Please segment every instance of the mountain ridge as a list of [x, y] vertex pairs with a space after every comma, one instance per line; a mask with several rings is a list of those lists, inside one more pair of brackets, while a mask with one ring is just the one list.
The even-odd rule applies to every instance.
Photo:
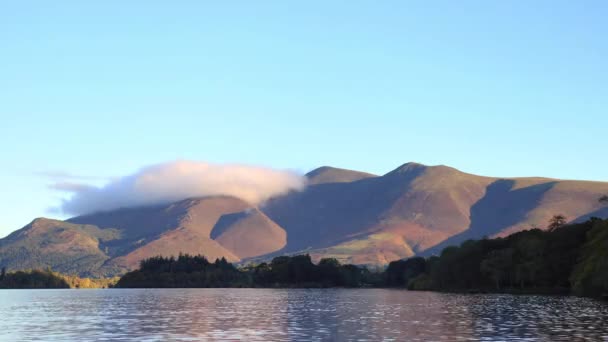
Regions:
[[533, 227], [543, 227], [551, 216], [562, 213], [573, 222], [591, 216], [608, 217], [608, 208], [596, 200], [608, 191], [608, 182], [565, 180], [537, 177], [519, 177], [509, 178], [478, 176], [443, 165], [429, 166], [410, 161], [381, 176], [357, 171], [324, 166], [307, 173], [308, 185], [303, 191], [294, 191], [271, 199], [260, 205], [255, 205], [234, 197], [218, 196], [186, 199], [168, 204], [112, 210], [79, 216], [63, 221], [40, 218], [0, 240], [0, 264], [13, 268], [52, 268], [59, 271], [87, 276], [107, 276], [119, 274], [136, 267], [141, 259], [156, 255], [202, 254], [211, 259], [223, 257], [232, 262], [263, 260], [282, 254], [309, 253], [315, 259], [333, 257], [348, 263], [381, 265], [397, 259], [437, 253], [444, 247], [472, 238], [497, 237]]
[[305, 174], [308, 180], [308, 185], [314, 185], [326, 183], [346, 183], [368, 178], [375, 177], [379, 176], [369, 173], [346, 169], [333, 167], [329, 166], [323, 166], [313, 170]]

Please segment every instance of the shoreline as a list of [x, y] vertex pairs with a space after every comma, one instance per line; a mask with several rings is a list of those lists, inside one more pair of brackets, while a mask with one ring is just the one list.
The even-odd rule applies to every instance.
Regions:
[[304, 287], [291, 286], [287, 287], [125, 287], [71, 288], [0, 288], [0, 291], [5, 290], [61, 290], [65, 291], [74, 290], [163, 290], [180, 290], [203, 289], [221, 289], [225, 290], [240, 289], [280, 290], [388, 290], [408, 292], [424, 292], [442, 294], [469, 295], [499, 295], [530, 296], [572, 297], [598, 299], [604, 301], [608, 300], [608, 295], [600, 297], [593, 297], [581, 296], [565, 291], [495, 291], [473, 290], [466, 291], [452, 290], [439, 291], [437, 290], [411, 290], [406, 288], [388, 287]]

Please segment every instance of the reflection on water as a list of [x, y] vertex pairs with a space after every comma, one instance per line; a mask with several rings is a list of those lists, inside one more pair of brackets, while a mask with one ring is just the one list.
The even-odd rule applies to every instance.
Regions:
[[488, 295], [461, 295], [403, 291], [399, 290], [345, 289], [314, 290], [230, 289], [114, 289], [106, 290], [0, 290], [0, 339], [10, 341], [33, 340], [131, 340], [135, 341], [180, 340], [313, 341], [396, 341], [523, 340], [527, 341], [592, 340], [608, 340], [608, 304], [586, 299], [566, 297]]

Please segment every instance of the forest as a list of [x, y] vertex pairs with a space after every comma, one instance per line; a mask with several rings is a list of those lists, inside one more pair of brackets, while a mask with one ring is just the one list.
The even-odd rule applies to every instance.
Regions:
[[[386, 273], [400, 285], [415, 290], [453, 291], [462, 292], [496, 292], [550, 294], [571, 294], [593, 297], [605, 297], [608, 292], [608, 220], [593, 218], [583, 223], [565, 225], [558, 215], [553, 221], [548, 230], [535, 229], [519, 232], [504, 238], [488, 239], [466, 241], [457, 247], [449, 247], [443, 250], [440, 255], [425, 259], [417, 258], [391, 263]], [[391, 268], [400, 270], [391, 273]]]
[[15, 288], [28, 289], [53, 288], [70, 288], [69, 284], [61, 277], [50, 271], [33, 270], [29, 271], [23, 271], [9, 272], [7, 273], [5, 268], [2, 268], [0, 275], [0, 289], [11, 289]]
[[353, 265], [342, 265], [335, 259], [323, 259], [315, 265], [309, 255], [283, 256], [274, 258], [271, 262], [237, 268], [222, 258], [210, 263], [204, 256], [191, 256], [186, 254], [176, 257], [154, 257], [141, 261], [139, 270], [127, 273], [117, 282], [116, 287], [154, 288], [187, 287], [318, 287], [351, 287], [378, 286], [382, 285], [381, 274], [369, 272], [366, 268]]

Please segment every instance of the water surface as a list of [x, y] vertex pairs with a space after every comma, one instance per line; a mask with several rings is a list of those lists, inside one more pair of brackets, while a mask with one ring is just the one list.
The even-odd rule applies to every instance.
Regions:
[[107, 290], [0, 290], [0, 340], [13, 341], [105, 341], [169, 341], [173, 340], [194, 341], [232, 341], [236, 340], [259, 341], [456, 341], [480, 340], [497, 341], [503, 340], [544, 341], [608, 340], [608, 304], [588, 299], [568, 297], [490, 295], [462, 295], [396, 290], [357, 289], [302, 290], [297, 289], [111, 289]]

